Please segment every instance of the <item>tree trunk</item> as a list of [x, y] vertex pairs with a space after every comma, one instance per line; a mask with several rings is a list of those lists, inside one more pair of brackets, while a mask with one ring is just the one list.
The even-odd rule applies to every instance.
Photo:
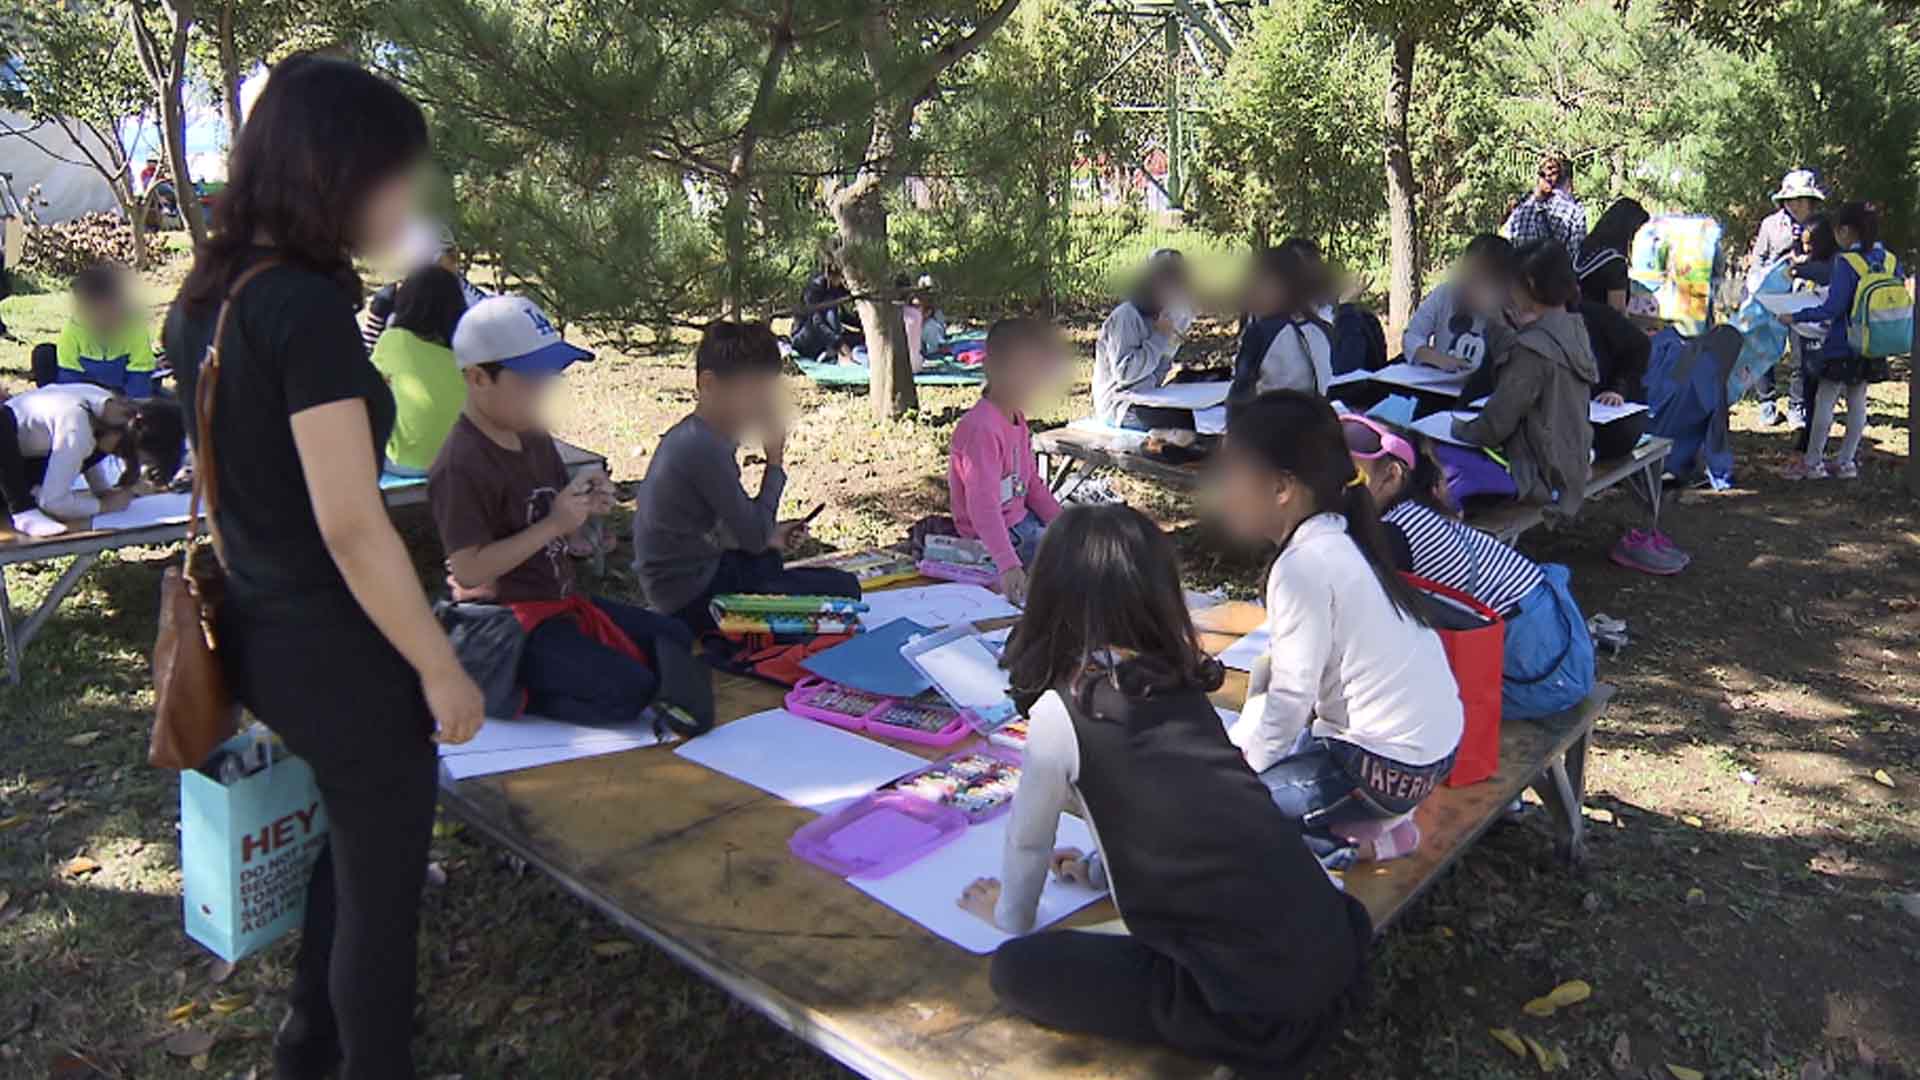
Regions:
[[882, 298], [891, 295], [889, 220], [883, 186], [878, 176], [864, 172], [830, 201], [841, 244], [839, 258], [848, 288], [856, 297], [868, 354], [870, 400], [876, 419], [893, 419], [918, 410], [918, 402], [906, 337], [904, 321], [899, 305]]
[[1418, 303], [1420, 290], [1419, 234], [1408, 128], [1408, 117], [1414, 76], [1417, 40], [1413, 32], [1404, 28], [1394, 35], [1392, 62], [1384, 102], [1386, 191], [1390, 233], [1389, 313], [1387, 332], [1389, 342], [1398, 340]]
[[176, 79], [170, 85], [162, 106], [163, 128], [162, 135], [180, 213], [195, 247], [201, 246], [207, 240], [207, 230], [198, 197], [191, 178], [185, 142], [185, 114], [181, 83]]
[[229, 153], [237, 143], [243, 118], [241, 112], [241, 87], [242, 75], [234, 37], [234, 7], [236, 0], [223, 0], [218, 27], [218, 52], [222, 83], [223, 105], [228, 131], [228, 147]]
[[171, 36], [165, 56], [144, 17], [144, 0], [131, 0], [128, 6], [129, 23], [141, 64], [157, 100], [162, 140], [181, 215], [196, 248], [205, 242], [207, 231], [191, 179], [185, 143], [184, 70], [190, 31], [195, 17], [194, 0], [175, 0], [166, 8]]
[[748, 227], [750, 222], [754, 154], [775, 98], [782, 69], [794, 45], [793, 20], [793, 0], [786, 0], [781, 9], [781, 18], [769, 28], [769, 50], [754, 101], [737, 140], [726, 178], [726, 199], [723, 211], [723, 219], [727, 266], [726, 302], [730, 317], [737, 321], [743, 318], [747, 300]]

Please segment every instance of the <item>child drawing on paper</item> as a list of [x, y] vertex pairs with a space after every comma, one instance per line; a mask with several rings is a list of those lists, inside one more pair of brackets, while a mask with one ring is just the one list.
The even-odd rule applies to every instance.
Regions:
[[[1028, 717], [1028, 740], [1004, 850], [1002, 878], [975, 880], [957, 900], [962, 908], [1012, 934], [1030, 932], [1047, 875], [1110, 890], [1130, 934], [1122, 936], [1066, 930], [1017, 938], [1002, 945], [992, 958], [991, 985], [1007, 1007], [1047, 1026], [1169, 1046], [1259, 1072], [1300, 1067], [1342, 1024], [1364, 984], [1370, 928], [1365, 909], [1334, 886], [1227, 736], [1207, 695], [1221, 684], [1222, 670], [1202, 649], [1186, 608], [1172, 544], [1149, 519], [1129, 507], [1072, 507], [1051, 526], [1036, 557], [1027, 613], [1010, 638], [1004, 659], [1016, 701]], [[1068, 804], [1077, 804], [1094, 835], [1096, 852], [1055, 847], [1055, 829]]]

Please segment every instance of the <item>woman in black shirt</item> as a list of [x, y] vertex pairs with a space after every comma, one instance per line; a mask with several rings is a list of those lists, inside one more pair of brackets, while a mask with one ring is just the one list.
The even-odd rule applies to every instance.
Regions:
[[1650, 220], [1650, 215], [1640, 203], [1630, 198], [1621, 198], [1610, 205], [1582, 243], [1575, 267], [1583, 299], [1591, 303], [1609, 305], [1622, 312], [1626, 310], [1629, 291], [1629, 270], [1632, 242], [1639, 229]]
[[301, 1080], [339, 1072], [347, 1080], [410, 1078], [418, 911], [434, 814], [437, 760], [434, 742], [466, 742], [483, 722], [482, 696], [454, 658], [378, 492], [379, 462], [395, 418], [393, 396], [369, 362], [353, 317], [360, 290], [351, 257], [391, 247], [412, 213], [428, 136], [420, 110], [396, 88], [348, 63], [300, 55], [277, 64], [235, 144], [212, 238], [201, 249], [169, 317], [165, 336], [191, 407], [223, 299], [233, 303], [209, 408], [210, 431], [197, 459], [213, 471], [228, 583], [219, 629], [224, 666], [238, 698], [314, 769], [330, 828], [329, 845], [314, 867], [289, 1009], [275, 1039], [276, 1076]]

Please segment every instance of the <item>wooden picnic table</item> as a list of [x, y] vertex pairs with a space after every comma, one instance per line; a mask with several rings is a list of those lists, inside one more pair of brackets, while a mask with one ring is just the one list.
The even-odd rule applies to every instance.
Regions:
[[[633, 936], [651, 942], [799, 1037], [867, 1077], [936, 1078], [1035, 1076], [1074, 1078], [1205, 1077], [1214, 1066], [1167, 1051], [1044, 1030], [998, 1007], [988, 984], [988, 958], [967, 953], [788, 851], [788, 838], [816, 815], [687, 760], [666, 747], [656, 747], [456, 782], [442, 776], [443, 803], [470, 825], [523, 858]], [[1611, 691], [1603, 687], [1558, 730], [1517, 723], [1504, 732], [1502, 766], [1496, 777], [1470, 788], [1440, 790], [1418, 810], [1424, 844], [1414, 855], [1387, 865], [1359, 864], [1344, 877], [1349, 890], [1366, 904], [1378, 929], [1388, 927], [1543, 771], [1559, 778], [1542, 796], [1564, 827], [1564, 855], [1580, 856], [1579, 803], [1587, 735]], [[723, 674], [715, 682], [722, 723], [781, 705], [781, 688]], [[1259, 608], [1235, 603], [1204, 613], [1208, 647], [1217, 651], [1260, 620]], [[1063, 923], [1084, 928], [1116, 919], [1112, 903], [1104, 900]], [[1214, 701], [1238, 709], [1245, 695], [1246, 676], [1235, 671]], [[932, 759], [955, 751], [894, 744]]]
[[[0, 542], [0, 646], [4, 651], [7, 681], [17, 686], [21, 680], [21, 657], [29, 643], [85, 574], [107, 550], [171, 544], [185, 538], [188, 524], [183, 520], [124, 529], [108, 530], [75, 527], [53, 536], [38, 538], [22, 534]], [[21, 619], [14, 609], [7, 580], [7, 567], [68, 556], [74, 557], [36, 608]], [[425, 503], [428, 495], [425, 477], [383, 487], [382, 497], [389, 509]], [[563, 462], [570, 472], [592, 465], [605, 465], [605, 456], [556, 439]]]

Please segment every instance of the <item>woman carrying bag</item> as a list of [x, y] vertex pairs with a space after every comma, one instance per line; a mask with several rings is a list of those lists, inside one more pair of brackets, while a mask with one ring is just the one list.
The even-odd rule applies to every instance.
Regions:
[[200, 250], [167, 322], [168, 354], [180, 358], [182, 399], [196, 403], [197, 455], [225, 577], [216, 623], [217, 653], [227, 690], [312, 766], [330, 824], [329, 846], [314, 866], [289, 1011], [275, 1038], [276, 1077], [410, 1078], [418, 913], [436, 799], [436, 742], [470, 740], [484, 719], [481, 694], [457, 662], [380, 497], [376, 479], [395, 416], [394, 398], [368, 359], [353, 316], [361, 293], [351, 260], [398, 243], [415, 209], [428, 132], [419, 109], [396, 88], [346, 62], [297, 55], [276, 66], [236, 143], [212, 238]]

